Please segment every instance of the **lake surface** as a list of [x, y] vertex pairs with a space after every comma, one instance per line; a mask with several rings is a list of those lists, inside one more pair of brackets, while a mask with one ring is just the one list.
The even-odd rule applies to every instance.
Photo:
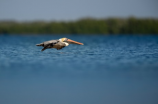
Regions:
[[[158, 36], [106, 36], [100, 35], [96, 36], [82, 35], [70, 36], [72, 35], [37, 36], [39, 35], [33, 36], [30, 35], [26, 36], [17, 36], [19, 35], [11, 36], [5, 36], [1, 35], [0, 40], [0, 104], [158, 104]], [[60, 50], [52, 49], [48, 49], [42, 52], [41, 51], [42, 47], [34, 46], [38, 43], [49, 40], [63, 38], [61, 37], [66, 37], [76, 41], [84, 43], [84, 45], [70, 45]]]

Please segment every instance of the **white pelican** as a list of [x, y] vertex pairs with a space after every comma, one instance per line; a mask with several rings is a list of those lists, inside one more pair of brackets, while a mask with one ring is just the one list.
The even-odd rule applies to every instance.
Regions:
[[43, 46], [44, 48], [40, 51], [44, 51], [45, 49], [52, 48], [56, 48], [58, 50], [64, 48], [64, 47], [69, 45], [70, 44], [75, 44], [82, 45], [84, 44], [76, 41], [73, 41], [73, 40], [66, 38], [61, 38], [58, 40], [54, 40], [46, 41], [42, 43], [38, 44], [35, 45], [38, 46]]

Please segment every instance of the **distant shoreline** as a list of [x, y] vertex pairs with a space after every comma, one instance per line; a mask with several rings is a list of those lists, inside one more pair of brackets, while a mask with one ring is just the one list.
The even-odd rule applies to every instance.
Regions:
[[123, 19], [125, 18], [114, 18], [102, 19], [86, 18], [74, 21], [52, 21], [48, 22], [44, 21], [35, 21], [27, 22], [7, 21], [0, 21], [0, 35], [11, 34], [16, 34], [23, 35], [30, 34], [34, 35], [38, 34], [42, 35], [49, 34], [51, 35], [56, 34], [58, 35], [63, 34], [84, 34], [82, 35], [87, 34], [85, 35], [92, 34], [101, 34], [105, 35], [120, 34], [141, 34], [145, 35], [146, 34], [150, 34], [157, 35], [158, 33], [158, 19], [150, 18], [138, 18], [130, 17], [130, 18]]

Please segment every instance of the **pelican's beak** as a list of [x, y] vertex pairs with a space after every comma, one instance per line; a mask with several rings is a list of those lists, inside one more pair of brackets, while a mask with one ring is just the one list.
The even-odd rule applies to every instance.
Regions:
[[70, 39], [67, 39], [67, 42], [71, 44], [73, 44], [84, 45], [84, 44]]

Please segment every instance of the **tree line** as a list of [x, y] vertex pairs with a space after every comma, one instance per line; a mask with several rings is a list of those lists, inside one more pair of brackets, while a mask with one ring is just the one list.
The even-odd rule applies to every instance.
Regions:
[[148, 18], [136, 18], [133, 17], [124, 19], [120, 18], [112, 18], [102, 19], [86, 18], [74, 21], [49, 21], [51, 22], [41, 21], [24, 22], [10, 21], [0, 21], [0, 34], [158, 34], [158, 19]]

